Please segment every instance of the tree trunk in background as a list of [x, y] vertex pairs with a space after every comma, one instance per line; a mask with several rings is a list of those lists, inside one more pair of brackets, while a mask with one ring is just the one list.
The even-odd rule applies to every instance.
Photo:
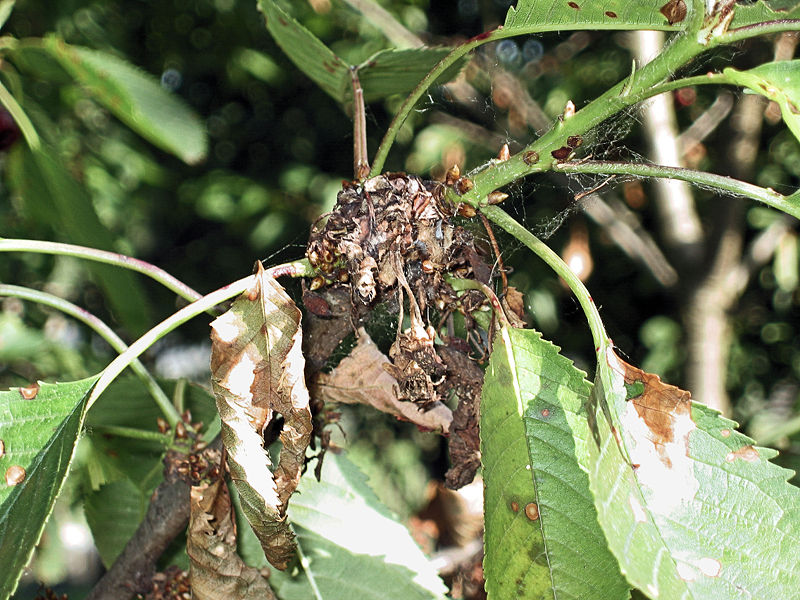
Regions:
[[[740, 198], [716, 198], [715, 216], [708, 231], [703, 231], [688, 184], [676, 181], [658, 181], [654, 189], [662, 236], [668, 253], [679, 272], [680, 282], [678, 286], [686, 339], [686, 386], [696, 399], [728, 415], [731, 407], [726, 387], [727, 371], [731, 338], [730, 312], [736, 303], [741, 292], [727, 285], [727, 275], [741, 265], [744, 228], [744, 203]], [[765, 101], [759, 96], [743, 95], [739, 100], [732, 119], [732, 127], [735, 136], [729, 157], [729, 174], [740, 179], [750, 179], [758, 147]], [[681, 167], [674, 107], [670, 95], [665, 94], [650, 101], [643, 109], [645, 134], [650, 148], [650, 158], [656, 163]], [[646, 62], [659, 52], [664, 40], [664, 34], [655, 32], [635, 32], [634, 53], [639, 62]]]

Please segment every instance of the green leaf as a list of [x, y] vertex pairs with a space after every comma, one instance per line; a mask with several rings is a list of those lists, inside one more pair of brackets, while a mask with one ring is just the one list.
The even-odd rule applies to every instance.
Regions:
[[600, 523], [627, 579], [644, 592], [661, 600], [699, 598], [790, 598], [796, 595], [800, 580], [800, 490], [786, 482], [793, 473], [768, 462], [777, 452], [752, 446], [752, 440], [734, 430], [735, 424], [703, 405], [691, 402], [689, 394], [621, 361], [609, 346], [600, 349], [593, 410], [596, 418], [596, 443], [589, 444], [590, 464], [589, 475]]
[[[428, 47], [397, 50], [392, 49], [380, 51], [371, 57], [358, 68], [358, 76], [363, 89], [366, 102], [372, 102], [396, 94], [405, 94], [412, 90], [429, 71], [442, 59], [449, 54], [452, 48], [446, 47]], [[468, 60], [466, 57], [453, 65], [440, 76], [435, 83], [443, 84], [457, 76]], [[348, 98], [353, 97], [348, 87]]]
[[258, 6], [266, 20], [266, 27], [277, 43], [294, 64], [328, 94], [341, 103], [347, 95], [347, 88], [350, 83], [350, 73], [349, 66], [315, 36], [288, 14], [272, 0], [258, 0]]
[[734, 6], [734, 14], [731, 22], [728, 30], [746, 26], [766, 22], [787, 19], [800, 19], [800, 3], [796, 0], [772, 0], [768, 1], [760, 0], [752, 3], [736, 3]]
[[146, 513], [151, 494], [145, 494], [136, 483], [126, 477], [103, 486], [100, 490], [87, 495], [84, 504], [85, 515], [93, 536], [94, 542], [104, 566], [110, 568], [138, 527]]
[[[100, 222], [87, 190], [77, 182], [56, 157], [55, 152], [43, 144], [35, 151], [20, 145], [9, 155], [9, 179], [11, 188], [24, 204], [25, 211], [40, 221], [49, 224], [60, 239], [73, 243], [110, 251], [115, 251], [112, 233]], [[133, 273], [111, 266], [91, 263], [88, 267], [105, 294], [118, 319], [134, 334], [146, 331], [151, 321], [146, 297], [139, 281]]]
[[[164, 446], [154, 442], [111, 435], [103, 431], [103, 426], [121, 426], [157, 432], [157, 419], [163, 415], [147, 392], [137, 379], [131, 376], [121, 378], [105, 391], [100, 400], [93, 406], [86, 419], [86, 435], [82, 442], [88, 445], [86, 467], [89, 487], [84, 496], [87, 521], [104, 565], [108, 567], [112, 564], [144, 517], [152, 492], [163, 480], [163, 466]], [[184, 389], [183, 406], [191, 412], [193, 422], [213, 423], [216, 412], [213, 396], [205, 389], [196, 385], [186, 385]], [[177, 382], [160, 380], [159, 384], [169, 396], [173, 396]]]
[[173, 154], [188, 164], [197, 164], [206, 157], [208, 143], [204, 125], [193, 111], [176, 95], [163, 88], [155, 78], [116, 56], [104, 52], [67, 44], [55, 36], [44, 39], [43, 45], [75, 79], [79, 82], [100, 102], [129, 127], [158, 147]]
[[481, 450], [485, 490], [485, 549], [484, 572], [490, 598], [628, 598], [628, 589], [598, 524], [585, 467], [586, 444], [590, 438], [585, 406], [591, 387], [582, 373], [536, 331], [502, 328], [496, 337], [483, 388], [481, 410]]
[[[316, 598], [322, 600], [348, 598], [374, 598], [384, 600], [400, 600], [444, 598], [447, 591], [432, 565], [418, 547], [409, 533], [378, 500], [363, 474], [345, 456], [329, 453], [325, 456], [320, 483], [309, 473], [303, 478], [289, 508], [289, 515], [297, 535], [297, 542], [304, 558], [304, 571], [293, 578], [275, 572], [269, 579], [283, 600]], [[315, 592], [313, 596], [308, 595], [309, 588]]]
[[[58, 384], [40, 384], [26, 388], [0, 392], [0, 439], [4, 448], [0, 455], [0, 549], [0, 599], [7, 599], [15, 589], [22, 570], [28, 562], [65, 480], [83, 422], [87, 399], [97, 376], [80, 381]], [[19, 481], [14, 485], [9, 485], [9, 481]]]
[[731, 68], [724, 69], [723, 73], [730, 82], [747, 88], [776, 102], [780, 107], [784, 121], [797, 138], [800, 139], [800, 59], [799, 60], [781, 61], [767, 63], [746, 71], [741, 71]]
[[[634, 2], [627, 0], [607, 0], [600, 2], [593, 0], [576, 0], [568, 2], [564, 0], [519, 0], [515, 7], [509, 8], [504, 26], [504, 30], [519, 29], [520, 34], [525, 33], [582, 29], [603, 30], [633, 30], [638, 29], [671, 30], [684, 29], [691, 20], [691, 10], [703, 10], [703, 3], [692, 0], [638, 0]], [[676, 12], [670, 20], [662, 11], [674, 5]], [[683, 4], [683, 10], [676, 5]]]
[[[296, 66], [339, 103], [352, 102], [351, 67], [309, 31], [289, 15], [272, 0], [259, 0], [259, 7], [266, 19], [267, 29], [281, 48]], [[381, 50], [356, 67], [366, 102], [373, 102], [394, 94], [405, 94], [414, 88], [429, 70], [450, 52], [450, 48], [442, 47], [432, 48], [423, 47], [399, 50]], [[443, 83], [453, 78], [466, 63], [460, 61], [444, 73], [437, 81]]]

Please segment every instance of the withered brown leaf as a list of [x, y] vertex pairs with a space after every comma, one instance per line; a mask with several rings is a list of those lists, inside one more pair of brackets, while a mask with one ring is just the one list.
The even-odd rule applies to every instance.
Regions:
[[445, 434], [449, 433], [452, 416], [450, 409], [438, 400], [429, 409], [422, 411], [416, 404], [399, 400], [396, 391], [397, 381], [382, 367], [390, 361], [378, 348], [363, 328], [358, 330], [358, 341], [348, 357], [342, 360], [336, 368], [329, 373], [318, 373], [313, 389], [316, 398], [329, 402], [336, 402], [348, 404], [365, 404], [404, 420], [409, 421], [426, 430], [440, 431]]
[[[230, 309], [212, 323], [212, 384], [222, 422], [221, 436], [228, 453], [228, 465], [242, 500], [243, 511], [260, 541], [270, 563], [281, 569], [286, 568], [294, 550], [293, 535], [285, 518], [288, 500], [298, 484], [312, 428], [309, 399], [304, 377], [305, 364], [301, 348], [300, 311], [283, 289], [259, 264], [253, 285], [236, 300]], [[273, 475], [268, 454], [264, 448], [263, 430], [279, 412], [285, 421], [279, 438], [282, 444], [279, 462]]]
[[192, 487], [190, 498], [191, 513], [187, 539], [187, 551], [190, 561], [190, 572], [192, 595], [196, 600], [268, 600], [276, 598], [266, 580], [257, 569], [247, 566], [236, 552], [236, 536], [229, 493], [224, 481], [218, 480], [213, 483]]

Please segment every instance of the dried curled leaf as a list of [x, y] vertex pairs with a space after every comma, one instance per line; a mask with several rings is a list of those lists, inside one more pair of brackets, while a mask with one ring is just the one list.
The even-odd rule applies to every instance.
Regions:
[[448, 434], [452, 420], [452, 413], [446, 405], [437, 401], [428, 410], [421, 410], [416, 404], [402, 401], [397, 396], [395, 379], [383, 367], [390, 361], [378, 348], [363, 328], [358, 331], [358, 341], [348, 357], [342, 360], [332, 372], [319, 374], [314, 388], [315, 398], [328, 402], [336, 402], [348, 404], [365, 404], [397, 417], [411, 422], [422, 428]]
[[[312, 428], [308, 394], [304, 377], [304, 360], [301, 348], [300, 312], [291, 299], [259, 263], [253, 286], [240, 296], [229, 310], [212, 323], [212, 383], [222, 423], [222, 440], [228, 452], [228, 463], [234, 481], [241, 496], [243, 511], [261, 543], [267, 558], [276, 568], [285, 569], [294, 551], [293, 535], [285, 518], [287, 504], [298, 483]], [[264, 448], [263, 432], [276, 413], [280, 413], [285, 421], [279, 438], [282, 444], [280, 459], [273, 476], [270, 459]]]
[[192, 487], [190, 498], [191, 513], [187, 541], [187, 551], [191, 564], [191, 577], [192, 597], [198, 600], [268, 600], [276, 598], [268, 583], [258, 570], [247, 566], [236, 553], [236, 538], [230, 497], [226, 486], [221, 479], [213, 483]]

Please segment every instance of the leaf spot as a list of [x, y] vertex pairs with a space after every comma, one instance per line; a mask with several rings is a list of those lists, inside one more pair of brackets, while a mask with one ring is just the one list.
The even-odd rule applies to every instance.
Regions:
[[718, 577], [721, 572], [721, 565], [720, 561], [711, 557], [705, 557], [697, 559], [686, 556], [684, 552], [676, 556], [676, 569], [680, 578], [685, 581], [689, 582], [696, 581], [702, 575], [710, 577]]
[[512, 511], [516, 513], [517, 512], [519, 511], [519, 503], [515, 501], [513, 501], [510, 503], [510, 507]]
[[3, 440], [0, 440], [0, 458], [2, 458], [5, 454], [5, 446]]
[[26, 476], [26, 472], [24, 468], [17, 465], [13, 465], [6, 470], [5, 476], [6, 484], [10, 486], [14, 486], [24, 481]]
[[720, 561], [710, 557], [704, 557], [698, 561], [697, 565], [700, 571], [705, 575], [711, 577], [717, 577], [721, 572], [721, 565]]
[[617, 18], [618, 15], [615, 12], [611, 11], [605, 11], [605, 15], [610, 18]]
[[580, 6], [575, 2], [571, 1], [569, 3], [568, 1], [568, 6], [576, 10], [580, 10]]
[[538, 520], [539, 516], [539, 506], [535, 503], [530, 503], [526, 505], [524, 510], [527, 517], [529, 519], [532, 521]]
[[647, 522], [647, 516], [645, 510], [639, 501], [634, 495], [630, 495], [628, 500], [634, 515], [635, 522], [639, 523], [643, 523]]
[[684, 0], [671, 0], [661, 7], [660, 12], [668, 21], [669, 25], [673, 25], [684, 20], [687, 14], [687, 7]]
[[726, 462], [734, 462], [737, 458], [751, 463], [759, 461], [759, 454], [753, 445], [747, 445], [735, 451], [730, 452], [726, 457]]
[[40, 387], [38, 383], [32, 383], [30, 386], [18, 388], [22, 397], [26, 400], [30, 400], [35, 399], [38, 394]]
[[543, 418], [547, 419], [550, 415], [551, 414], [549, 409], [545, 408], [546, 409], [542, 409], [541, 414]]
[[731, 432], [731, 430], [729, 429], [724, 429], [720, 431], [720, 434], [721, 436], [726, 438], [730, 436]]

